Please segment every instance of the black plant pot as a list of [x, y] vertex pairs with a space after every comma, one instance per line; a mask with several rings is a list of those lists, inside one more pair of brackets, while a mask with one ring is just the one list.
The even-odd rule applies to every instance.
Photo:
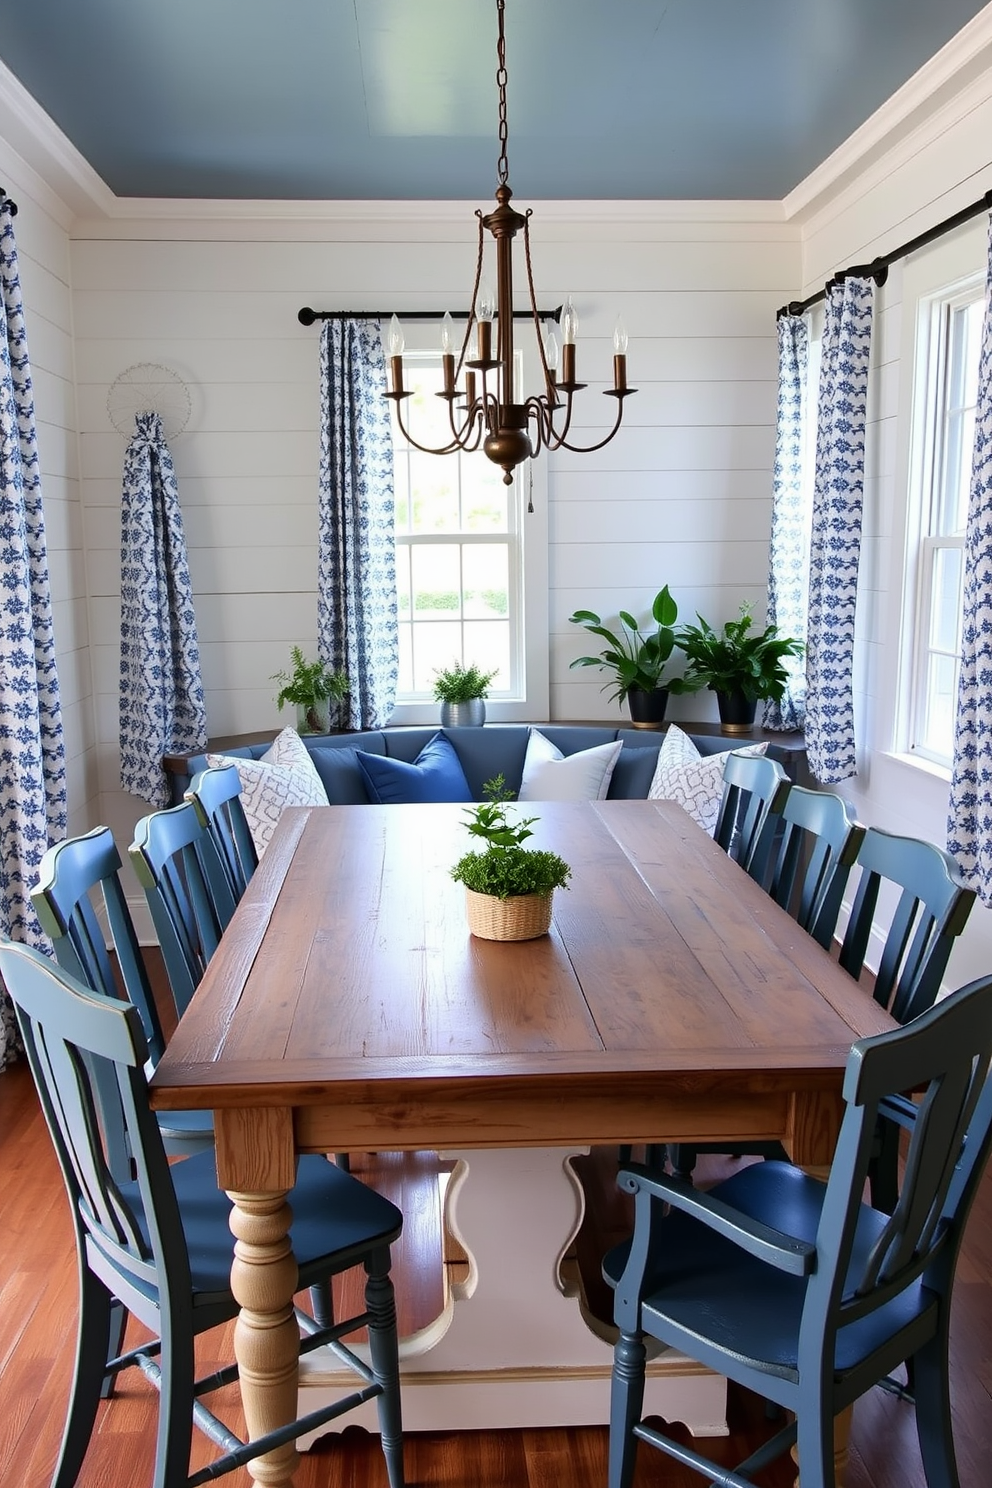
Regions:
[[669, 695], [668, 688], [658, 688], [648, 691], [632, 688], [627, 691], [627, 700], [633, 727], [641, 729], [658, 729], [663, 724]]
[[722, 734], [727, 735], [749, 734], [753, 729], [755, 720], [757, 703], [755, 699], [748, 698], [738, 689], [728, 693], [717, 691], [717, 698]]

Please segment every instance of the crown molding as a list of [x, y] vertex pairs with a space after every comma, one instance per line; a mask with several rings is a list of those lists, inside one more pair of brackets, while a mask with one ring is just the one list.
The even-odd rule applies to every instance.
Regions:
[[25, 164], [62, 206], [63, 210], [53, 214], [64, 220], [66, 211], [73, 217], [82, 214], [105, 214], [110, 210], [115, 199], [110, 189], [54, 122], [4, 64], [0, 61], [0, 134], [19, 155]]
[[[783, 200], [784, 219], [804, 225], [846, 186], [875, 166], [883, 176], [891, 166], [890, 156], [916, 154], [911, 141], [933, 126], [936, 116], [948, 113], [961, 118], [975, 106], [975, 91], [992, 93], [992, 3], [981, 11]], [[883, 169], [879, 163], [883, 156], [887, 158]]]

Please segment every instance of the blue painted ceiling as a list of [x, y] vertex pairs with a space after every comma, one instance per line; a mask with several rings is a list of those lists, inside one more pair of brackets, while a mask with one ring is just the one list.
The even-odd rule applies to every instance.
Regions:
[[[118, 196], [271, 199], [488, 198], [496, 183], [495, 0], [0, 0], [0, 58]], [[510, 182], [517, 198], [782, 198], [984, 6], [983, 0], [506, 0]]]

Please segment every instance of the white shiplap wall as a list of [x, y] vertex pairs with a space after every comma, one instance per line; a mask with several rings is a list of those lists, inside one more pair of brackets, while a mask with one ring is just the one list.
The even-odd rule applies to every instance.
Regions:
[[76, 424], [69, 239], [71, 214], [20, 155], [0, 140], [0, 180], [19, 208], [14, 224], [34, 393], [40, 469], [53, 602], [55, 636], [66, 746], [70, 834], [91, 827], [99, 809], [89, 637], [88, 597], [83, 553]]
[[[115, 375], [134, 362], [162, 362], [183, 376], [192, 394], [191, 424], [173, 448], [190, 549], [211, 734], [241, 732], [277, 724], [271, 681], [294, 640], [311, 645], [314, 637], [317, 439], [317, 330], [298, 325], [298, 308], [464, 308], [474, 263], [472, 207], [447, 203], [343, 208], [295, 221], [209, 219], [78, 224], [71, 247], [86, 556], [96, 685], [102, 817], [125, 839], [142, 805], [122, 796], [117, 784], [118, 543], [122, 441], [108, 422], [105, 397]], [[551, 716], [619, 718], [591, 672], [569, 673], [568, 662], [584, 650], [584, 637], [566, 619], [580, 605], [614, 616], [621, 605], [645, 614], [656, 589], [670, 582], [688, 619], [697, 608], [718, 621], [733, 615], [742, 599], [765, 600], [775, 397], [775, 309], [794, 293], [801, 274], [799, 238], [776, 203], [538, 206], [532, 227], [539, 302], [554, 305], [571, 291], [581, 317], [579, 376], [590, 379], [575, 425], [576, 439], [595, 441], [614, 406], [596, 395], [612, 374], [612, 324], [621, 312], [630, 331], [629, 367], [639, 395], [628, 402], [624, 429], [604, 451], [588, 456], [559, 454], [548, 461]]]

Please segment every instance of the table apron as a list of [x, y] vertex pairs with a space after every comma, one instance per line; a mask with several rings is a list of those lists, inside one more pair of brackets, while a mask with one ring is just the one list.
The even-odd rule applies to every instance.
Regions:
[[449, 1147], [494, 1148], [559, 1145], [604, 1145], [640, 1142], [726, 1143], [781, 1140], [796, 1163], [815, 1165], [830, 1163], [843, 1110], [839, 1091], [829, 1089], [702, 1096], [656, 1096], [647, 1108], [642, 1097], [625, 1097], [622, 1089], [600, 1096], [509, 1100], [505, 1097], [447, 1104], [442, 1100], [364, 1106], [349, 1099], [336, 1103], [332, 1095], [320, 1105], [298, 1106], [292, 1114], [297, 1150], [306, 1152], [443, 1149]]

